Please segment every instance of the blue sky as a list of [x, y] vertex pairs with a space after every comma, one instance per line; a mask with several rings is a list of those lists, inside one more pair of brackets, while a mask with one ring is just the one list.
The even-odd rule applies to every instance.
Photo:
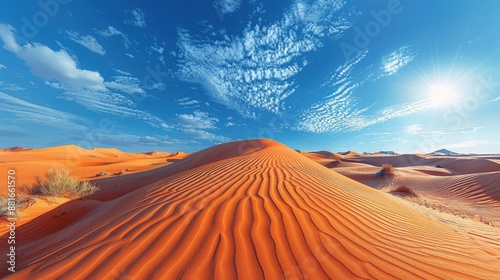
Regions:
[[500, 153], [499, 123], [500, 119], [500, 33], [496, 31], [500, 23], [498, 1], [413, 1], [408, 0], [370, 1], [272, 1], [244, 0], [186, 1], [87, 1], [47, 0], [24, 2], [5, 0], [0, 14], [0, 147], [20, 146], [36, 148], [74, 143], [83, 147], [115, 147], [125, 151], [178, 150], [191, 152], [223, 142], [251, 138], [271, 138], [301, 150], [366, 151], [393, 150], [406, 153], [427, 152], [445, 148], [460, 152]]

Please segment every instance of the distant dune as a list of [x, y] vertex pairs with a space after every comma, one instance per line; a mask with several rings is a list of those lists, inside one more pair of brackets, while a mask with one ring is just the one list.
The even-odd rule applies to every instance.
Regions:
[[[172, 165], [133, 174], [96, 180], [101, 189], [88, 199], [70, 201], [40, 216], [18, 228], [18, 272], [7, 275], [5, 260], [0, 262], [0, 276], [10, 279], [306, 279], [496, 279], [500, 273], [500, 246], [496, 228], [475, 222], [472, 234], [458, 227], [461, 222], [446, 223], [402, 199], [352, 180], [275, 141], [259, 139], [222, 144], [190, 155]], [[342, 162], [334, 156], [331, 160], [357, 168], [370, 165], [366, 163]], [[450, 171], [466, 174], [467, 170], [451, 163]], [[86, 151], [86, 159], [97, 151]], [[0, 244], [6, 244], [5, 235], [0, 240]]]
[[89, 180], [101, 173], [113, 174], [121, 171], [127, 169], [132, 173], [159, 167], [153, 165], [168, 164], [172, 158], [180, 159], [188, 155], [176, 152], [173, 156], [165, 152], [153, 152], [149, 154], [142, 153], [138, 154], [128, 153], [112, 148], [95, 148], [91, 150], [85, 149], [75, 145], [67, 145], [40, 149], [12, 148], [5, 149], [0, 151], [0, 172], [6, 173], [8, 169], [14, 167], [17, 172], [17, 185], [31, 185], [37, 175], [43, 174], [50, 168], [55, 165], [62, 166], [70, 169], [71, 176], [76, 176], [82, 179]]

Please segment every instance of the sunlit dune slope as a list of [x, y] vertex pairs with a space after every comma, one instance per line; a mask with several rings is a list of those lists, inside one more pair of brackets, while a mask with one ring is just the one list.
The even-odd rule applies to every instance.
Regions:
[[[485, 221], [500, 225], [500, 164], [488, 158], [468, 157], [424, 157], [416, 155], [403, 155], [401, 156], [384, 156], [380, 157], [362, 156], [356, 159], [357, 162], [343, 162], [332, 169], [344, 175], [361, 183], [386, 192], [399, 186], [407, 186], [424, 198], [419, 201], [431, 207], [464, 216], [472, 217], [478, 215]], [[381, 177], [375, 174], [380, 170], [380, 165], [387, 162], [397, 167], [394, 175]]]
[[[194, 154], [181, 161], [168, 166], [133, 175], [102, 180], [101, 190], [88, 200], [72, 201], [34, 220], [18, 229], [18, 273], [6, 276], [5, 262], [1, 261], [1, 276], [20, 279], [245, 279], [398, 279], [442, 279], [471, 278], [496, 279], [500, 273], [500, 255], [486, 243], [479, 243], [465, 234], [405, 206], [399, 199], [351, 180], [322, 166], [279, 143], [269, 140], [250, 140], [219, 145]], [[112, 190], [128, 190], [112, 197]], [[5, 244], [5, 236], [0, 243]]]
[[36, 176], [43, 174], [50, 168], [54, 166], [61, 166], [70, 170], [70, 175], [86, 180], [91, 179], [100, 173], [112, 175], [123, 170], [130, 172], [142, 171], [158, 167], [152, 165], [167, 164], [183, 158], [187, 154], [179, 153], [170, 154], [163, 152], [156, 152], [137, 154], [123, 152], [117, 149], [101, 148], [95, 148], [91, 150], [85, 149], [75, 145], [67, 145], [38, 149], [12, 148], [0, 150], [0, 171], [6, 174], [7, 170], [12, 168], [16, 170], [16, 177], [18, 186], [26, 184], [31, 185], [35, 180]]

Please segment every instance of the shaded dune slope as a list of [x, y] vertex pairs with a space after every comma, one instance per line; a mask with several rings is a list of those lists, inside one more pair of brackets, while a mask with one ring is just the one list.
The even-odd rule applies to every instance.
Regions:
[[390, 156], [366, 156], [357, 158], [356, 161], [370, 164], [376, 166], [380, 166], [385, 163], [391, 164], [395, 167], [426, 166], [439, 166], [452, 172], [453, 175], [472, 174], [479, 173], [500, 171], [500, 164], [497, 160], [486, 158], [468, 156], [460, 157], [436, 156], [437, 157], [405, 154], [406, 155]]
[[[465, 233], [457, 231], [429, 217], [409, 209], [396, 198], [342, 176], [276, 142], [269, 140], [253, 140], [224, 144], [196, 153], [170, 166], [118, 178], [101, 180], [101, 190], [88, 200], [72, 201], [18, 228], [18, 272], [9, 277], [23, 279], [89, 278], [102, 279], [241, 279], [393, 279], [474, 278], [493, 279], [500, 274], [500, 256], [486, 244], [478, 244]], [[5, 276], [5, 262], [1, 261], [1, 276]], [[115, 191], [120, 188], [125, 190], [117, 195]], [[55, 218], [56, 213], [67, 212]], [[0, 242], [5, 245], [5, 235]]]

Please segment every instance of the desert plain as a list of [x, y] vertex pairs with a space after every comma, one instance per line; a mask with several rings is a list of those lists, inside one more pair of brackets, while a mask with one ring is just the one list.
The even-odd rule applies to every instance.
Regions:
[[[372, 154], [298, 151], [272, 140], [254, 139], [220, 144], [192, 154], [159, 152], [133, 154], [114, 149], [86, 149], [72, 145], [37, 149], [11, 148], [0, 151], [0, 173], [15, 169], [17, 187], [32, 185], [36, 177], [54, 166], [64, 166], [77, 180], [93, 182], [100, 189], [94, 193], [80, 198], [35, 196], [28, 206], [18, 210], [16, 225], [16, 273], [9, 272], [6, 257], [9, 220], [4, 216], [0, 222], [0, 243], [1, 249], [0, 276], [4, 279], [500, 279], [500, 155]], [[383, 172], [382, 165], [393, 167]]]

